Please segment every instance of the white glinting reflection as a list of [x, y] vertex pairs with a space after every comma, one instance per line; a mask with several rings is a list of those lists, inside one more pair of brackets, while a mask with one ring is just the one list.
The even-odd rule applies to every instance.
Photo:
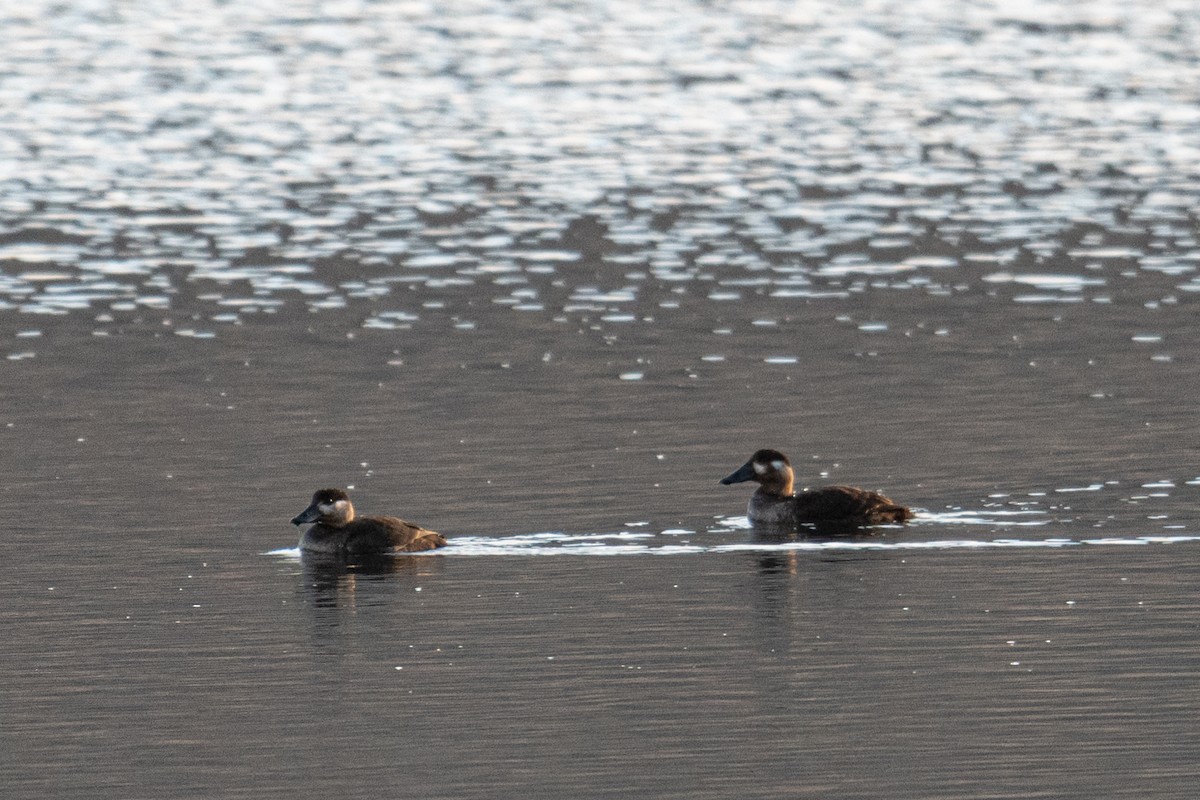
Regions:
[[[839, 551], [934, 551], [1012, 549], [1058, 549], [1084, 547], [1147, 546], [1200, 542], [1200, 536], [1191, 534], [1085, 538], [1054, 537], [1036, 538], [1001, 537], [988, 539], [946, 538], [901, 541], [878, 538], [825, 539], [817, 537], [783, 541], [744, 541], [721, 543], [697, 543], [690, 540], [678, 541], [666, 534], [620, 532], [571, 535], [548, 532], [500, 537], [467, 536], [451, 537], [447, 546], [436, 551], [397, 557], [520, 556], [579, 556], [688, 555], [748, 552]], [[300, 559], [303, 553], [297, 548], [285, 548], [270, 551], [265, 554], [290, 559]]]

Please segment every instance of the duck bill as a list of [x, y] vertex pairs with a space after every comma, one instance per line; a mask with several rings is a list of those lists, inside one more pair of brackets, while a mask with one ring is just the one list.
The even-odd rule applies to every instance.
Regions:
[[316, 522], [320, 516], [320, 512], [316, 503], [313, 503], [298, 515], [291, 520], [292, 525], [298, 525], [309, 523]]
[[749, 461], [737, 470], [720, 480], [720, 484], [727, 485], [754, 480], [756, 477], [752, 461]]

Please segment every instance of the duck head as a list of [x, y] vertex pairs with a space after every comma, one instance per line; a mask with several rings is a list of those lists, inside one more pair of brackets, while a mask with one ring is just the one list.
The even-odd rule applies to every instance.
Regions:
[[316, 522], [335, 527], [345, 526], [355, 518], [355, 511], [346, 492], [340, 489], [322, 489], [314, 493], [310, 505], [298, 515], [291, 520], [292, 524], [297, 525]]
[[750, 460], [735, 471], [721, 480], [720, 484], [727, 485], [749, 481], [757, 482], [761, 486], [760, 491], [774, 495], [787, 496], [793, 494], [794, 473], [788, 457], [778, 451], [769, 449], [761, 449], [754, 453]]

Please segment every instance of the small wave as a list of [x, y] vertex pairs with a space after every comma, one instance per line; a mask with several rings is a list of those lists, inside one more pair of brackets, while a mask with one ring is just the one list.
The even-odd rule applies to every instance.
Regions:
[[1012, 548], [1058, 549], [1085, 546], [1145, 546], [1200, 541], [1200, 535], [1083, 538], [1053, 537], [1038, 539], [1005, 538], [985, 539], [943, 539], [912, 541], [898, 541], [873, 539], [804, 539], [782, 542], [736, 542], [716, 544], [674, 543], [658, 544], [651, 535], [645, 541], [633, 542], [605, 535], [590, 537], [568, 537], [577, 541], [567, 544], [551, 535], [544, 535], [535, 542], [529, 541], [530, 537], [495, 538], [475, 537], [452, 539], [449, 546], [441, 552], [447, 555], [595, 555], [608, 556], [631, 555], [684, 555], [712, 553], [814, 551], [879, 551], [968, 550]]
[[[941, 539], [900, 541], [879, 538], [837, 539], [799, 539], [787, 541], [750, 541], [704, 544], [664, 540], [655, 534], [620, 533], [573, 535], [549, 533], [495, 537], [467, 536], [451, 538], [447, 546], [436, 551], [438, 556], [607, 556], [653, 555], [666, 556], [717, 553], [817, 551], [943, 551], [1023, 548], [1028, 549], [1058, 549], [1080, 547], [1147, 546], [1174, 544], [1200, 541], [1200, 535], [1157, 535], [1085, 538], [1053, 537], [1030, 539], [1007, 537], [988, 539]], [[298, 559], [302, 553], [295, 547], [268, 551], [265, 555]]]
[[297, 547], [289, 547], [271, 550], [264, 553], [262, 555], [285, 557], [295, 559], [299, 559], [301, 556], [301, 550]]
[[1043, 526], [1051, 522], [1042, 511], [1027, 509], [989, 509], [984, 511], [959, 509], [959, 510], [940, 512], [921, 512], [908, 524], [918, 526], [929, 524], [935, 524], [1011, 526]]
[[438, 552], [448, 555], [623, 555], [647, 553], [661, 549], [673, 549], [677, 552], [685, 547], [675, 544], [654, 547], [649, 541], [657, 538], [655, 534], [625, 532], [575, 535], [547, 532], [543, 533], [502, 537], [451, 537], [447, 546]]

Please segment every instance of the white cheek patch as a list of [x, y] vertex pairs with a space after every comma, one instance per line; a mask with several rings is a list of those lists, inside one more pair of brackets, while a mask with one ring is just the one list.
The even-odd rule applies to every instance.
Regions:
[[771, 463], [771, 467], [778, 471], [783, 471], [786, 465], [782, 460], [775, 460]]
[[762, 463], [758, 462], [753, 462], [753, 468], [756, 474], [761, 475], [765, 474], [768, 470], [768, 466]]

